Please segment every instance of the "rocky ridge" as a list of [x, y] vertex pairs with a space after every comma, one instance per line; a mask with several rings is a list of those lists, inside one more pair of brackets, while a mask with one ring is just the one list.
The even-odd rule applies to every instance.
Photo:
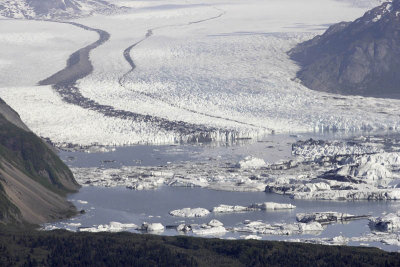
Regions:
[[369, 11], [353, 22], [340, 22], [329, 27], [325, 33], [298, 45], [289, 52], [290, 57], [299, 63], [302, 69], [296, 74], [304, 85], [314, 90], [349, 95], [357, 95], [379, 97], [387, 97], [400, 98], [400, 73], [399, 69], [400, 63], [400, 0], [394, 0], [383, 4]]

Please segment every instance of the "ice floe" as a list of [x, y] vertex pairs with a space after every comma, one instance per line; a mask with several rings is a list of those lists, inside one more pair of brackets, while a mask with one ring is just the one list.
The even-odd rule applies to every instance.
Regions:
[[144, 222], [138, 230], [140, 230], [152, 233], [159, 233], [163, 232], [165, 228], [164, 227], [161, 223], [150, 223]]
[[371, 218], [370, 217], [370, 221], [373, 227], [379, 230], [384, 231], [388, 231], [399, 230], [400, 228], [400, 215], [399, 213], [395, 214], [394, 213], [390, 213], [381, 217]]
[[179, 232], [184, 232], [186, 233], [192, 231], [192, 226], [190, 225], [185, 224], [181, 224], [177, 226], [176, 230]]
[[191, 218], [196, 217], [202, 217], [207, 216], [210, 212], [209, 210], [202, 208], [182, 208], [184, 209], [174, 210], [169, 212], [170, 216], [185, 217]]
[[242, 225], [233, 227], [231, 230], [235, 232], [240, 232], [256, 234], [267, 235], [283, 235], [306, 234], [318, 234], [324, 230], [323, 226], [319, 222], [303, 223], [296, 223], [290, 224], [282, 223], [270, 224], [259, 221], [245, 221]]
[[318, 222], [322, 224], [337, 222], [342, 222], [360, 219], [364, 219], [370, 217], [366, 215], [353, 215], [344, 213], [336, 212], [315, 212], [313, 213], [300, 213], [296, 214], [296, 220], [303, 223]]
[[89, 227], [80, 227], [79, 226], [78, 231], [83, 232], [118, 232], [130, 229], [137, 229], [138, 227], [137, 225], [130, 223], [111, 222], [108, 224], [102, 224], [97, 226]]
[[217, 213], [226, 213], [243, 212], [255, 210], [253, 209], [248, 207], [237, 205], [234, 206], [230, 205], [226, 205], [222, 204], [218, 206], [213, 208], [212, 211], [212, 212]]
[[317, 238], [297, 239], [291, 239], [285, 241], [294, 242], [301, 242], [314, 244], [331, 245], [347, 245], [350, 240], [350, 239], [341, 235], [339, 236], [337, 236], [329, 238]]
[[297, 207], [291, 204], [287, 204], [271, 202], [265, 202], [263, 203], [257, 203], [250, 206], [251, 207], [257, 209], [269, 211], [267, 210], [281, 210], [290, 209], [294, 209]]
[[222, 204], [216, 207], [212, 208], [211, 212], [218, 213], [226, 213], [245, 212], [249, 211], [266, 210], [264, 211], [279, 210], [294, 209], [297, 207], [291, 204], [281, 203], [269, 202], [265, 202], [263, 203], [255, 203], [245, 207], [246, 206], [234, 205], [228, 205]]
[[266, 167], [266, 164], [264, 160], [262, 159], [249, 156], [244, 159], [240, 161], [237, 165], [238, 168], [247, 169], [258, 169], [264, 167]]
[[[288, 195], [295, 199], [346, 200], [400, 200], [400, 163], [399, 140], [379, 137], [369, 138], [357, 138], [340, 141], [329, 141], [316, 140], [300, 141], [294, 144], [292, 150], [293, 158], [275, 163], [269, 163], [260, 168], [237, 168], [237, 163], [222, 160], [208, 161], [181, 162], [168, 164], [164, 166], [126, 166], [116, 169], [94, 168], [73, 168], [72, 170], [79, 183], [84, 185], [105, 186], [123, 186], [130, 189], [139, 190], [157, 189], [162, 186], [199, 187], [218, 190], [233, 191], [264, 191]], [[215, 212], [234, 212], [247, 211], [261, 207], [223, 205], [215, 208]]]
[[215, 219], [214, 219], [209, 222], [210, 223], [198, 225], [192, 225], [192, 230], [194, 234], [202, 236], [215, 236], [224, 235], [227, 231], [225, 227], [224, 228], [223, 223]]
[[215, 236], [224, 235], [227, 231], [225, 227], [221, 226], [213, 227], [206, 225], [201, 225], [201, 226], [192, 230], [194, 234], [202, 236]]
[[200, 224], [181, 224], [175, 227], [178, 232], [186, 233], [191, 232], [196, 235], [203, 236], [219, 236], [223, 235], [227, 233], [227, 229], [224, 227], [223, 223], [215, 219], [213, 219], [208, 223]]
[[249, 240], [261, 240], [262, 238], [261, 236], [255, 235], [244, 235], [240, 236], [242, 239]]

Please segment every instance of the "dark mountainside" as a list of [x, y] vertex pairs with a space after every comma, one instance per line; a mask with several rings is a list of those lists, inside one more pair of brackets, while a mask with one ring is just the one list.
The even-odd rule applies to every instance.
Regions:
[[343, 22], [333, 25], [322, 35], [300, 44], [289, 52], [290, 57], [299, 63], [302, 69], [296, 74], [304, 85], [314, 90], [347, 95], [357, 95], [379, 97], [400, 97], [400, 0], [395, 0], [391, 3], [387, 2], [365, 13], [364, 16], [352, 22]]
[[65, 200], [65, 194], [76, 191], [79, 187], [68, 167], [63, 163], [47, 144], [29, 130], [26, 126], [20, 119], [18, 114], [7, 105], [4, 101], [0, 99], [0, 223], [42, 223], [48, 221], [52, 221], [73, 215], [76, 211], [73, 205]]

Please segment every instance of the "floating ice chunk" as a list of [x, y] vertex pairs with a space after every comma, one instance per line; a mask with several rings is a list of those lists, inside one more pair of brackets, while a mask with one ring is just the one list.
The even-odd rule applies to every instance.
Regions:
[[172, 216], [183, 217], [193, 218], [191, 217], [202, 217], [207, 216], [210, 212], [209, 210], [202, 208], [182, 208], [184, 209], [179, 209], [171, 211], [168, 213]]
[[84, 151], [84, 152], [89, 153], [96, 153], [103, 152], [103, 153], [115, 151], [115, 148], [111, 147], [99, 146], [94, 145], [92, 146], [91, 146], [85, 150]]
[[200, 179], [192, 179], [188, 180], [180, 178], [173, 178], [175, 179], [171, 179], [171, 180], [168, 184], [169, 186], [178, 187], [204, 187], [208, 186], [208, 183], [206, 179], [198, 178]]
[[108, 224], [100, 225], [92, 227], [84, 227], [78, 228], [78, 231], [83, 232], [119, 232], [128, 229], [137, 229], [138, 227], [137, 225], [130, 223], [126, 223], [126, 224], [118, 222], [111, 222]]
[[372, 155], [352, 156], [351, 155], [352, 161], [345, 163], [348, 164], [343, 166], [336, 171], [336, 174], [343, 177], [351, 177], [362, 180], [364, 182], [374, 185], [381, 185], [386, 186], [395, 176], [392, 172], [392, 168], [397, 168], [400, 164], [400, 154], [397, 152], [393, 152], [391, 153], [380, 153]]
[[286, 241], [295, 242], [300, 242], [316, 244], [329, 245], [347, 245], [350, 240], [350, 238], [347, 238], [343, 236], [335, 236], [337, 237], [329, 238], [321, 238], [303, 239], [288, 240]]
[[88, 202], [83, 200], [77, 200], [78, 203], [83, 204], [88, 204]]
[[253, 235], [243, 235], [239, 237], [246, 240], [261, 240], [262, 238], [261, 236]]
[[329, 223], [341, 221], [346, 221], [360, 219], [366, 218], [369, 216], [363, 215], [353, 215], [345, 213], [335, 212], [316, 212], [314, 213], [300, 213], [296, 214], [296, 220], [299, 222], [303, 223], [318, 222], [323, 224], [324, 223]]
[[386, 231], [390, 231], [395, 230], [400, 228], [400, 218], [399, 214], [390, 213], [382, 217], [372, 218], [370, 218], [370, 221], [374, 227], [380, 230]]
[[318, 161], [326, 157], [335, 157], [339, 155], [365, 155], [363, 154], [382, 152], [382, 150], [374, 145], [370, 144], [365, 144], [349, 143], [337, 141], [333, 141], [329, 142], [321, 140], [316, 140], [311, 139], [303, 141], [299, 141], [293, 144], [292, 149], [292, 154], [303, 157], [303, 158]]
[[322, 191], [310, 193], [306, 192], [297, 192], [293, 193], [293, 199], [309, 199], [332, 200], [400, 200], [400, 189], [378, 189], [370, 190], [342, 190]]
[[235, 232], [241, 232], [257, 234], [272, 235], [282, 235], [305, 234], [319, 234], [324, 229], [320, 223], [312, 223], [308, 224], [304, 223], [300, 223], [286, 224], [287, 223], [270, 224], [259, 221], [245, 221], [243, 225], [235, 227], [232, 230]]
[[255, 210], [248, 207], [235, 205], [235, 206], [221, 204], [221, 205], [218, 206], [213, 208], [212, 211], [212, 212], [217, 213], [227, 213], [240, 212], [244, 212], [253, 210]]
[[185, 233], [190, 231], [192, 230], [192, 226], [190, 225], [185, 224], [181, 224], [177, 226], [177, 231], [181, 232], [185, 232]]
[[222, 204], [212, 209], [212, 212], [217, 213], [223, 213], [242, 212], [250, 211], [263, 210], [274, 210], [289, 209], [293, 209], [297, 207], [291, 204], [287, 204], [271, 202], [266, 202], [264, 203], [258, 203], [250, 204], [252, 205], [246, 207], [244, 206], [238, 206], [224, 205]]
[[183, 224], [178, 225], [176, 229], [180, 232], [184, 232], [186, 233], [192, 230], [194, 234], [201, 235], [219, 235], [224, 234], [228, 231], [223, 227], [223, 223], [215, 219], [214, 219], [209, 222], [210, 223], [200, 225], [200, 226], [196, 224], [191, 225]]
[[342, 236], [338, 236], [331, 238], [327, 240], [330, 244], [335, 245], [347, 245], [348, 241], [349, 243], [349, 238]]
[[239, 162], [237, 165], [238, 168], [245, 169], [257, 169], [262, 168], [267, 166], [264, 160], [259, 158], [251, 157], [253, 156], [249, 156], [244, 159], [240, 161]]
[[152, 176], [157, 177], [171, 178], [175, 175], [174, 174], [173, 172], [163, 171], [152, 171], [151, 174]]
[[137, 228], [137, 225], [133, 224], [134, 223], [127, 223], [123, 224], [125, 223], [115, 222], [110, 222], [110, 228], [119, 229], [133, 228]]
[[387, 245], [397, 246], [400, 247], [400, 240], [397, 238], [393, 238], [391, 239], [385, 239], [381, 241], [383, 243]]
[[216, 227], [223, 226], [223, 223], [215, 219], [212, 220], [207, 224], [212, 227]]
[[150, 223], [144, 222], [140, 228], [140, 230], [141, 230], [154, 233], [163, 232], [164, 230], [164, 226], [160, 223]]
[[309, 223], [300, 223], [299, 226], [300, 230], [302, 233], [311, 232], [317, 231], [320, 232], [324, 230], [323, 226], [318, 222], [311, 222]]
[[294, 209], [297, 207], [291, 204], [289, 204], [270, 202], [265, 202], [263, 203], [259, 203], [253, 204], [249, 207], [263, 210], [275, 210], [290, 209]]
[[193, 229], [193, 233], [197, 235], [213, 236], [214, 235], [222, 235], [226, 233], [227, 231], [225, 227], [221, 226], [212, 227], [206, 228], [204, 226], [200, 228]]

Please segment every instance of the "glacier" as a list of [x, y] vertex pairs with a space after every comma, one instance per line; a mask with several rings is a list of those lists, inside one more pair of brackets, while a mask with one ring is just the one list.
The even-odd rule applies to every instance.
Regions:
[[[282, 132], [302, 132], [336, 130], [398, 129], [398, 100], [337, 96], [310, 91], [294, 79], [298, 67], [288, 57], [286, 52], [299, 42], [306, 40], [326, 29], [327, 25], [336, 21], [354, 19], [375, 3], [371, 1], [363, 6], [356, 5], [350, 1], [309, 0], [301, 4], [294, 0], [276, 1], [251, 1], [216, 4], [210, 1], [183, 4], [178, 1], [163, 1], [141, 2], [113, 1], [114, 5], [129, 8], [123, 12], [98, 14], [70, 20], [76, 23], [104, 30], [110, 34], [111, 39], [90, 53], [90, 60], [94, 68], [92, 73], [76, 82], [82, 96], [99, 104], [130, 112], [193, 125], [193, 131], [206, 128], [215, 129], [208, 137], [213, 140], [248, 138], [256, 139], [266, 134]], [[78, 27], [50, 21], [3, 19], [9, 29], [25, 29], [29, 26], [30, 31], [20, 30], [17, 36], [2, 28], [0, 32], [0, 45], [5, 52], [0, 52], [0, 67], [4, 75], [0, 85], [0, 95], [15, 109], [34, 132], [49, 139], [56, 145], [76, 144], [85, 146], [96, 145], [165, 144], [195, 140], [189, 136], [182, 136], [179, 128], [167, 129], [148, 121], [109, 117], [94, 110], [62, 101], [57, 93], [49, 86], [36, 86], [37, 82], [64, 68], [68, 55], [97, 39], [96, 32], [84, 32]], [[145, 37], [151, 28], [151, 35], [128, 52], [136, 67], [133, 72], [122, 52]], [[35, 52], [27, 55], [26, 50]]]

